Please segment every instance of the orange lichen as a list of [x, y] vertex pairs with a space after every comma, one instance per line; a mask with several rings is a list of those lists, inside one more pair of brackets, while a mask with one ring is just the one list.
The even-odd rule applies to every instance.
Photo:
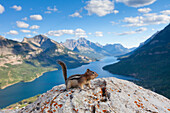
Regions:
[[170, 111], [170, 109], [166, 109], [169, 111]]
[[140, 102], [135, 101], [134, 102], [137, 106], [142, 108], [143, 110], [144, 107], [142, 103], [139, 103], [141, 102], [138, 98], [138, 100]]
[[103, 110], [104, 113], [108, 111], [107, 110]]
[[89, 101], [87, 102], [90, 104], [93, 102]]
[[139, 107], [141, 106], [139, 104], [135, 104]]
[[74, 107], [73, 110], [74, 111], [77, 113], [78, 112], [78, 108], [77, 111]]
[[60, 108], [64, 105], [61, 104], [57, 106], [61, 107]]
[[97, 96], [95, 93], [94, 96]]
[[53, 110], [53, 112], [56, 112], [56, 110]]
[[138, 99], [139, 103], [140, 102], [142, 101]]
[[98, 103], [97, 105], [98, 109], [100, 107]]
[[71, 93], [72, 92], [68, 93], [71, 94]]
[[127, 95], [130, 96], [130, 94]]
[[55, 103], [54, 106], [58, 105], [58, 103]]
[[72, 94], [74, 91], [71, 91]]
[[149, 101], [144, 97], [143, 97], [145, 101]]
[[54, 97], [55, 100], [57, 97]]
[[68, 95], [69, 94], [65, 95], [68, 96]]

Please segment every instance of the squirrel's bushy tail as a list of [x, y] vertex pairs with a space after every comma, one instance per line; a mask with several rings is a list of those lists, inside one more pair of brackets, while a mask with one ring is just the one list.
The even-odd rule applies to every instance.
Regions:
[[67, 68], [65, 63], [59, 60], [57, 61], [59, 65], [60, 64], [62, 68], [63, 74], [65, 81], [66, 83], [67, 77]]

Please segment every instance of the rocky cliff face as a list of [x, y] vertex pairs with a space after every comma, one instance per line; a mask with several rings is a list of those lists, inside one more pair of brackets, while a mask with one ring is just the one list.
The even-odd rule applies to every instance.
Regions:
[[108, 44], [104, 46], [103, 46], [98, 43], [94, 43], [84, 38], [80, 38], [77, 40], [72, 39], [68, 39], [63, 43], [62, 44], [66, 47], [70, 49], [83, 55], [85, 55], [92, 58], [96, 58], [99, 59], [105, 56], [115, 56], [124, 54], [128, 52], [130, 52], [130, 50], [124, 47], [120, 44]]
[[[160, 95], [136, 85], [133, 83], [128, 81], [117, 79], [112, 77], [110, 78], [101, 78], [93, 80], [92, 83], [93, 89], [91, 89], [85, 88], [85, 90], [75, 89], [71, 89], [67, 91], [65, 91], [65, 85], [56, 86], [46, 93], [42, 94], [35, 102], [29, 105], [22, 109], [14, 111], [9, 111], [12, 112], [26, 113], [24, 112], [35, 113], [39, 112], [46, 113], [99, 113], [151, 113], [149, 112], [156, 113], [169, 113], [170, 111], [170, 100]], [[8, 110], [4, 111], [2, 112], [8, 112]]]

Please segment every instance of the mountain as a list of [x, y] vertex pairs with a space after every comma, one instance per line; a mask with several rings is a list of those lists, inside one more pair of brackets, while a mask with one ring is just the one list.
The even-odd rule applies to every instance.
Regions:
[[25, 43], [29, 43], [29, 45], [32, 45], [30, 46], [36, 49], [37, 48], [45, 49], [44, 50], [51, 47], [56, 46], [54, 45], [60, 46], [60, 44], [56, 42], [55, 41], [50, 39], [46, 36], [42, 35], [38, 35], [32, 38], [24, 38], [22, 42]]
[[94, 43], [84, 38], [80, 38], [77, 40], [72, 39], [68, 39], [63, 43], [62, 43], [65, 47], [69, 48], [69, 49], [79, 53], [83, 55], [85, 55], [92, 58], [100, 59], [104, 57], [105, 56], [115, 56], [124, 54], [128, 52], [130, 52], [130, 50], [124, 47], [120, 44], [108, 44], [104, 46], [102, 46], [102, 45], [98, 43]]
[[170, 98], [170, 23], [169, 25], [155, 35], [155, 36], [142, 46], [140, 47], [136, 50], [128, 57], [121, 59], [121, 61], [115, 64], [109, 65], [104, 67], [103, 69], [107, 70], [112, 73], [116, 74], [127, 75], [133, 76], [141, 80], [134, 82], [136, 83], [159, 93], [166, 96], [166, 97]]
[[0, 87], [3, 88], [15, 83], [22, 81], [29, 81], [35, 79], [35, 78], [40, 76], [44, 72], [57, 69], [60, 68], [57, 64], [56, 62], [57, 60], [61, 60], [65, 62], [67, 64], [68, 68], [74, 68], [83, 64], [88, 63], [92, 61], [93, 60], [85, 56], [79, 54], [73, 51], [68, 49], [61, 44], [43, 35], [38, 35], [32, 38], [24, 38], [22, 42], [19, 42], [7, 39], [1, 36], [0, 39], [0, 71], [1, 69], [0, 73]]
[[157, 32], [152, 35], [152, 36], [142, 43], [140, 43], [139, 47], [141, 47], [151, 41], [159, 32], [158, 30]]
[[103, 49], [112, 55], [115, 56], [121, 55], [127, 53], [131, 51], [129, 49], [124, 47], [120, 44], [105, 44], [107, 45], [103, 46]]
[[0, 112], [5, 113], [11, 113], [16, 112], [23, 113], [27, 112], [32, 113], [37, 113], [41, 112], [46, 113], [55, 113], [90, 113], [137, 113], [135, 112], [140, 113], [138, 112], [145, 113], [151, 113], [149, 112], [156, 113], [169, 113], [170, 111], [170, 100], [163, 96], [155, 93], [149, 90], [143, 88], [131, 82], [110, 77], [111, 78], [101, 78], [93, 80], [91, 84], [93, 88], [91, 89], [85, 88], [83, 91], [78, 88], [71, 89], [67, 91], [65, 91], [65, 85], [61, 85], [53, 87], [52, 89], [43, 94], [39, 96], [37, 100], [29, 105], [20, 109], [10, 110], [5, 109], [1, 111]]
[[105, 56], [105, 55], [109, 55], [106, 51], [105, 52], [99, 44], [94, 44], [96, 43], [90, 42], [91, 41], [84, 39], [86, 38], [80, 38], [77, 40], [71, 39], [67, 39], [66, 42], [62, 43], [63, 45], [71, 50], [72, 50], [86, 56], [93, 58], [99, 59]]

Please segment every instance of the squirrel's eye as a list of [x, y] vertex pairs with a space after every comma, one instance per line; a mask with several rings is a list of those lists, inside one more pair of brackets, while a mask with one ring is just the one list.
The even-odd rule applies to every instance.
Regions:
[[91, 73], [94, 74], [94, 72]]

